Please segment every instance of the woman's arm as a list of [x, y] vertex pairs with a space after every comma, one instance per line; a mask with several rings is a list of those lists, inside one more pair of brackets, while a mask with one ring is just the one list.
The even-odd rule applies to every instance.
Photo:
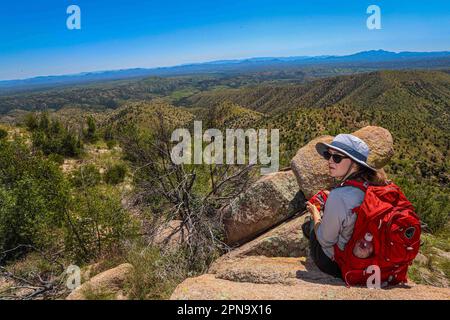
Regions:
[[325, 207], [323, 216], [317, 227], [315, 226], [316, 237], [322, 247], [331, 247], [338, 242], [339, 237], [342, 227], [342, 223], [344, 220], [348, 209], [340, 192], [331, 192], [327, 200]]

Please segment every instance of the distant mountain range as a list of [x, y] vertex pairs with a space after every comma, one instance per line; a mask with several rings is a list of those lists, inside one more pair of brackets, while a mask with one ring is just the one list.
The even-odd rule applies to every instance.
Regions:
[[50, 88], [60, 86], [112, 80], [118, 80], [151, 76], [158, 76], [162, 77], [199, 74], [237, 74], [245, 72], [258, 72], [285, 69], [328, 68], [346, 68], [370, 71], [384, 69], [409, 69], [448, 68], [450, 64], [450, 51], [434, 52], [392, 52], [381, 50], [359, 52], [351, 55], [339, 56], [303, 56], [281, 57], [261, 57], [231, 60], [222, 60], [200, 63], [186, 64], [170, 67], [148, 68], [140, 68], [93, 72], [85, 72], [77, 74], [54, 76], [43, 76], [26, 79], [0, 81], [0, 93], [18, 92], [26, 90]]

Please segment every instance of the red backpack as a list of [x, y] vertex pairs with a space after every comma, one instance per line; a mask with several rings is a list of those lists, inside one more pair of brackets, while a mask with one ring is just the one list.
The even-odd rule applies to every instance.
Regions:
[[[367, 270], [369, 266], [374, 265], [379, 266], [381, 273], [381, 284], [386, 285], [393, 285], [407, 282], [407, 270], [418, 253], [420, 245], [421, 224], [412, 204], [406, 198], [398, 186], [393, 183], [383, 186], [375, 186], [352, 180], [347, 180], [341, 186], [354, 186], [365, 192], [365, 196], [361, 205], [353, 209], [353, 213], [357, 215], [352, 236], [346, 245], [343, 251], [335, 244], [334, 249], [334, 259], [340, 267], [343, 278], [347, 285], [366, 285], [367, 279], [373, 274], [371, 269]], [[356, 242], [368, 232], [373, 235], [373, 253], [368, 258], [362, 259], [355, 256], [352, 252]]]

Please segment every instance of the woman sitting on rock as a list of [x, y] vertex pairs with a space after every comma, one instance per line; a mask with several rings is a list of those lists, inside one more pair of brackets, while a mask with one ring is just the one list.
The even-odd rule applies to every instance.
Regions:
[[[306, 222], [302, 227], [303, 233], [310, 241], [310, 249], [312, 258], [321, 271], [336, 277], [341, 277], [341, 273], [337, 263], [333, 260], [335, 243], [343, 250], [346, 243], [350, 240], [356, 219], [356, 215], [351, 210], [362, 203], [365, 193], [361, 190], [352, 186], [343, 186], [326, 191], [328, 195], [322, 218], [316, 206], [307, 201], [307, 208], [311, 215], [311, 221]], [[338, 134], [330, 144], [318, 143], [316, 149], [328, 162], [330, 176], [338, 180], [338, 186], [348, 179], [367, 182], [373, 185], [386, 185], [386, 177], [367, 164], [369, 149], [366, 143], [357, 137], [350, 134]]]

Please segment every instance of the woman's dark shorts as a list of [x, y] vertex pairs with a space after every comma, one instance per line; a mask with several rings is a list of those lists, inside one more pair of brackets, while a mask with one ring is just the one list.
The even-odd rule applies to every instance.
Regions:
[[310, 241], [310, 253], [313, 260], [319, 269], [323, 272], [331, 275], [338, 278], [342, 278], [341, 271], [337, 263], [328, 257], [324, 252], [321, 246], [316, 237], [314, 230], [314, 223], [312, 220], [302, 229], [304, 234]]

